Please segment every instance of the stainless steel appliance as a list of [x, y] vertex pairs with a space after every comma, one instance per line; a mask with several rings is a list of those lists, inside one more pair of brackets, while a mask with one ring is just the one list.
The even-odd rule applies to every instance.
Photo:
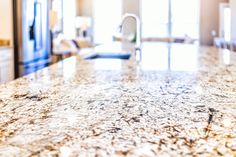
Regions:
[[13, 11], [14, 17], [14, 33], [15, 55], [15, 73], [16, 77], [22, 76], [36, 71], [43, 68], [49, 64], [50, 60], [50, 42], [49, 19], [49, 0], [13, 0], [13, 5], [14, 7]]

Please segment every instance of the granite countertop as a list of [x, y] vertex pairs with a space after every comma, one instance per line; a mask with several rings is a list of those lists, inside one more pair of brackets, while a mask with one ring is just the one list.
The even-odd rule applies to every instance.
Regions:
[[4, 85], [0, 85], [0, 156], [131, 156], [236, 156], [236, 55], [231, 52], [210, 47], [203, 47], [175, 44], [169, 46], [165, 44], [153, 43], [143, 43], [143, 61], [139, 63], [133, 61], [101, 60], [85, 61], [80, 56], [72, 57], [42, 70]]

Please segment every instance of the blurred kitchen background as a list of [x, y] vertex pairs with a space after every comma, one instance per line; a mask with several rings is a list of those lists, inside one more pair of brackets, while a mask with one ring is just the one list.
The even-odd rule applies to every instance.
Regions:
[[127, 20], [125, 24], [126, 29], [122, 36], [117, 31], [118, 26], [122, 18], [125, 13], [133, 13], [140, 17], [142, 24], [142, 40], [145, 41], [165, 42], [185, 44], [197, 44], [217, 47], [236, 51], [236, 0], [0, 0], [0, 83], [4, 83], [24, 75], [29, 74], [72, 55], [76, 55], [82, 49], [90, 48], [103, 43], [107, 43], [116, 40], [125, 40], [132, 41], [136, 38], [135, 33], [135, 21], [132, 19]]

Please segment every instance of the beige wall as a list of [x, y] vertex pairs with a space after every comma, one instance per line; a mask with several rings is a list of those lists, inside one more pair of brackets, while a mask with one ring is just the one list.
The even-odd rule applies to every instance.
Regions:
[[122, 10], [123, 14], [126, 13], [133, 13], [139, 16], [140, 14], [140, 0], [123, 0], [123, 12]]
[[[128, 13], [137, 14], [135, 15], [140, 16], [140, 0], [123, 0], [123, 10], [122, 12], [123, 14]], [[133, 33], [136, 31], [136, 25], [134, 20], [132, 19], [127, 19], [125, 26], [124, 25], [125, 29], [124, 34], [128, 34]]]
[[76, 0], [76, 16], [78, 16], [82, 13], [80, 13], [81, 9], [81, 5], [82, 7], [81, 2], [82, 4], [81, 0]]
[[[77, 0], [77, 15], [80, 16], [92, 16], [93, 14], [93, 0]], [[131, 13], [134, 13], [138, 15], [139, 15], [139, 0], [123, 0], [123, 11], [121, 12], [125, 13], [127, 12]]]
[[13, 40], [13, 18], [12, 20], [13, 16], [12, 9], [13, 5], [11, 0], [0, 0], [0, 38], [3, 39], [10, 39], [11, 43], [12, 46]]
[[214, 31], [218, 34], [217, 35], [218, 37], [219, 27], [219, 4], [222, 2], [228, 2], [228, 0], [201, 0], [200, 9], [201, 7], [200, 19], [200, 44], [205, 45], [211, 45], [213, 44], [213, 40], [211, 32]]
[[77, 0], [77, 16], [93, 16], [93, 0]]
[[236, 40], [236, 0], [230, 0], [231, 10], [232, 10], [231, 17], [232, 15], [232, 20], [231, 23], [232, 21], [231, 28], [232, 34], [231, 38], [234, 40]]

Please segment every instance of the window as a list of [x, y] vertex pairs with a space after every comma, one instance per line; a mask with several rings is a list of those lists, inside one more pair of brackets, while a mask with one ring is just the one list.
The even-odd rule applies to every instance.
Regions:
[[199, 36], [199, 14], [200, 16], [199, 7], [199, 0], [172, 0], [171, 3], [171, 15], [172, 15], [171, 19], [172, 25], [171, 23], [172, 30], [172, 34], [170, 34], [174, 37], [182, 37], [186, 35], [190, 36], [192, 38], [196, 38], [196, 40]]
[[72, 39], [75, 38], [76, 34], [75, 25], [76, 9], [76, 1], [74, 0], [63, 0], [63, 29], [64, 37], [68, 39]]
[[230, 41], [231, 39], [231, 12], [230, 5], [227, 3], [221, 3], [220, 6], [220, 37], [224, 38], [226, 41]]
[[164, 37], [168, 36], [169, 32], [168, 31], [168, 10], [169, 6], [168, 0], [143, 0], [142, 3], [142, 14], [143, 32], [143, 37]]
[[230, 41], [231, 39], [231, 10], [228, 6], [228, 8], [225, 8], [224, 11], [224, 34], [225, 40]]
[[199, 0], [142, 0], [142, 8], [141, 12], [143, 24], [143, 37], [183, 37], [186, 35], [192, 38], [199, 38]]
[[120, 0], [94, 0], [94, 42], [97, 43], [103, 43], [112, 41], [112, 37], [115, 33], [121, 20], [122, 12], [122, 1]]

